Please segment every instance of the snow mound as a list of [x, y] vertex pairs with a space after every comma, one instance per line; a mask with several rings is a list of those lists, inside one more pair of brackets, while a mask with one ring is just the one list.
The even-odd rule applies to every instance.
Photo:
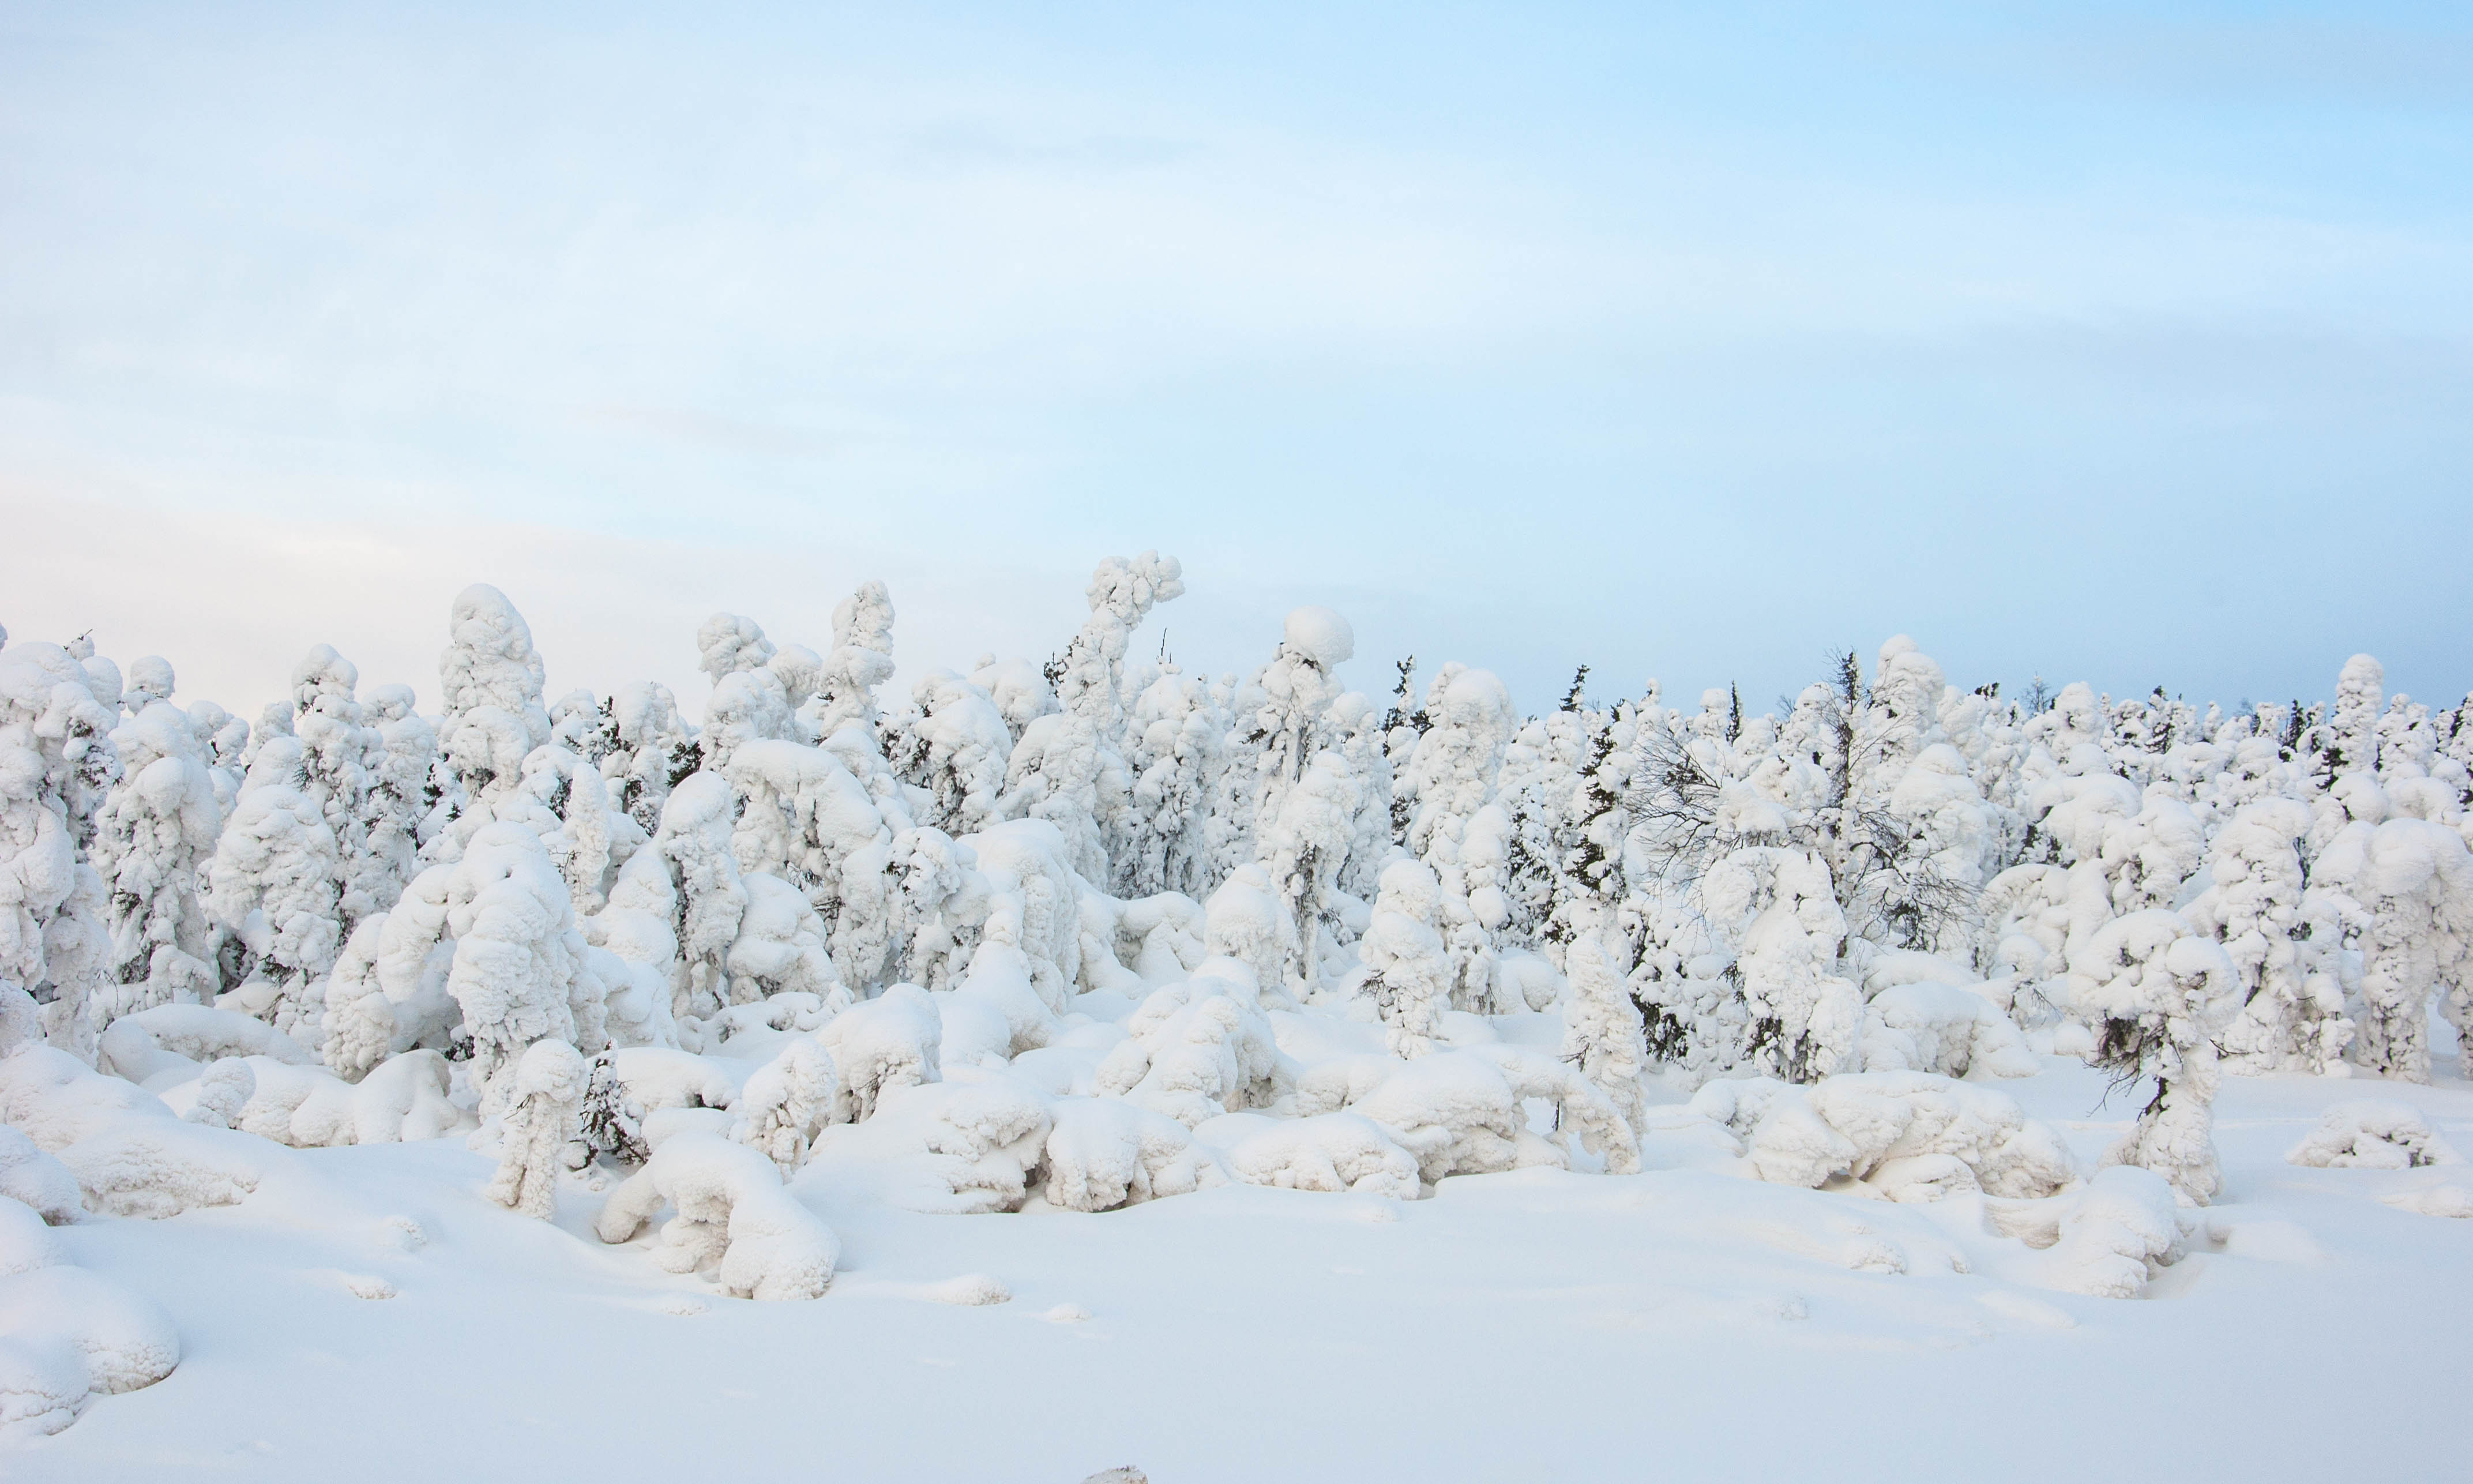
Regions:
[[1275, 1119], [1257, 1113], [1231, 1114], [1204, 1125], [1196, 1137], [1218, 1149], [1230, 1173], [1245, 1184], [1324, 1192], [1356, 1192], [1413, 1201], [1420, 1194], [1419, 1161], [1374, 1119], [1353, 1113], [1333, 1111], [1293, 1119]]
[[60, 1246], [40, 1215], [25, 1205], [12, 1199], [0, 1198], [0, 1278], [54, 1264], [61, 1259]]
[[252, 1016], [199, 1005], [165, 1004], [116, 1018], [102, 1034], [98, 1069], [144, 1086], [170, 1072], [174, 1081], [186, 1080], [204, 1064], [228, 1057], [264, 1057], [294, 1065], [311, 1065], [317, 1059], [293, 1039]]
[[713, 1270], [722, 1287], [734, 1296], [771, 1302], [821, 1297], [831, 1281], [840, 1251], [834, 1233], [783, 1187], [776, 1164], [753, 1149], [709, 1136], [690, 1135], [670, 1139], [654, 1152], [643, 1168], [612, 1191], [595, 1221], [595, 1233], [606, 1243], [628, 1242], [667, 1204], [676, 1213], [660, 1230], [656, 1260], [664, 1269], [678, 1274]]
[[2453, 1177], [2444, 1180], [2380, 1196], [2382, 1203], [2397, 1209], [2420, 1214], [2456, 1219], [2473, 1218], [2473, 1187]]
[[817, 1040], [829, 1052], [839, 1075], [837, 1121], [855, 1122], [870, 1119], [889, 1089], [938, 1082], [943, 1019], [929, 993], [914, 985], [896, 984], [879, 997], [859, 1003], [833, 1018], [817, 1033]]
[[2009, 1015], [1982, 994], [1942, 983], [1911, 982], [1884, 989], [1866, 1006], [1860, 1039], [1861, 1065], [1867, 1072], [1916, 1071], [1961, 1078], [1974, 1074], [2006, 1078], [2030, 1077], [2042, 1067]]
[[1711, 1081], [1694, 1096], [1690, 1107], [1741, 1139], [1752, 1171], [1762, 1180], [1816, 1188], [1841, 1176], [1865, 1185], [1871, 1193], [1901, 1201], [1929, 1201], [1977, 1188], [1998, 1197], [2031, 1199], [2051, 1196], [2077, 1179], [2076, 1165], [2057, 1132], [2026, 1116], [2014, 1099], [1986, 1089], [1919, 1072], [1844, 1074], [1803, 1088], [1766, 1079]]
[[2180, 1260], [2185, 1247], [2174, 1190], [2165, 1177], [2134, 1165], [2117, 1165], [2099, 1171], [2057, 1217], [2057, 1235], [2036, 1276], [2041, 1285], [2057, 1290], [2108, 1298], [2133, 1298], [2143, 1294], [2155, 1269]]
[[266, 1173], [272, 1150], [265, 1141], [239, 1133], [203, 1127], [166, 1116], [127, 1118], [58, 1152], [60, 1160], [77, 1180], [88, 1209], [107, 1215], [163, 1219], [196, 1208], [238, 1204], [255, 1189]]
[[[320, 1148], [428, 1139], [468, 1130], [477, 1121], [450, 1099], [451, 1074], [444, 1055], [434, 1050], [414, 1050], [387, 1059], [355, 1083], [347, 1082], [319, 1065], [256, 1055], [221, 1059], [189, 1081], [163, 1089], [164, 1103], [186, 1121], [242, 1131], [295, 1148]], [[238, 1096], [230, 1101], [217, 1094], [224, 1089]]]
[[889, 1087], [869, 1120], [826, 1128], [816, 1139], [804, 1179], [855, 1180], [894, 1205], [920, 1211], [968, 1213], [1020, 1209], [1034, 1172], [1041, 1167], [1053, 1120], [1046, 1098], [1000, 1074], [979, 1082], [941, 1082]]
[[1198, 1146], [1185, 1125], [1162, 1113], [1117, 1099], [1060, 1098], [1050, 1106], [1054, 1125], [1045, 1141], [1047, 1175], [1044, 1198], [1053, 1205], [1075, 1211], [1104, 1211], [1164, 1196], [1183, 1194], [1224, 1180], [1207, 1147]]
[[76, 1221], [84, 1214], [83, 1195], [75, 1176], [58, 1159], [36, 1147], [21, 1131], [0, 1123], [0, 1195], [33, 1209], [46, 1224], [60, 1225]]
[[1270, 1104], [1280, 1054], [1269, 1023], [1255, 1006], [1215, 987], [1220, 981], [1199, 979], [1157, 990], [1145, 999], [1127, 1022], [1128, 1037], [1109, 1052], [1097, 1069], [1098, 1088], [1193, 1127], [1219, 1114]]
[[2296, 1165], [2324, 1168], [2353, 1167], [2393, 1170], [2461, 1162], [2459, 1155], [2437, 1134], [2419, 1112], [2405, 1103], [2389, 1100], [2362, 1100], [2337, 1104], [2325, 1110], [2317, 1127], [2287, 1155], [2288, 1161]]
[[17, 1338], [64, 1340], [84, 1357], [91, 1390], [112, 1394], [140, 1389], [169, 1375], [180, 1359], [180, 1337], [169, 1319], [148, 1299], [79, 1266], [48, 1265], [0, 1280], [0, 1332]]

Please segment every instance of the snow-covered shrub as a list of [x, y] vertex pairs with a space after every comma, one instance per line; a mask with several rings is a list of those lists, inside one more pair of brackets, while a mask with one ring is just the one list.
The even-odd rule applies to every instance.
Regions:
[[[89, 1393], [117, 1394], [144, 1388], [171, 1374], [181, 1357], [179, 1330], [153, 1301], [84, 1268], [51, 1261], [0, 1280], [0, 1436], [53, 1433], [74, 1419]], [[41, 1381], [27, 1386], [30, 1372]], [[39, 1369], [25, 1362], [38, 1357]]]
[[243, 1132], [292, 1147], [312, 1148], [386, 1143], [430, 1138], [471, 1128], [474, 1118], [452, 1101], [449, 1065], [437, 1050], [418, 1050], [388, 1059], [356, 1083], [347, 1083], [321, 1067], [261, 1056], [228, 1056], [199, 1069], [193, 1080], [162, 1087], [165, 1104], [186, 1121]]
[[228, 934], [247, 946], [245, 978], [264, 984], [264, 993], [246, 996], [252, 1009], [280, 1029], [313, 1031], [319, 1011], [308, 991], [333, 965], [341, 942], [340, 849], [322, 810], [303, 789], [302, 750], [297, 738], [272, 737], [258, 751], [206, 873], [208, 904]]
[[442, 1029], [442, 999], [452, 1006], [472, 1047], [473, 1077], [486, 1113], [496, 1113], [503, 1102], [502, 1074], [522, 1049], [542, 1039], [564, 1040], [583, 1051], [598, 1051], [605, 1042], [603, 986], [591, 967], [566, 887], [538, 835], [518, 824], [490, 823], [470, 836], [458, 862], [430, 867], [412, 882], [396, 908], [356, 931], [326, 988], [324, 1023], [326, 1063], [347, 1075], [356, 1074], [395, 1051], [411, 1049]]
[[2341, 1056], [2353, 1037], [2353, 1023], [2344, 1015], [2343, 967], [2336, 960], [2341, 933], [2341, 908], [2326, 892], [2310, 893], [2301, 849], [2313, 823], [2307, 806], [2290, 798], [2266, 798], [2243, 804], [2220, 826], [2207, 850], [2208, 884], [2183, 911], [2194, 926], [2221, 944], [2242, 980], [2244, 1004], [2220, 1040], [2227, 1060], [2236, 1070], [2341, 1072]]
[[861, 1002], [842, 1012], [817, 1033], [817, 1040], [830, 1055], [840, 1079], [834, 1122], [854, 1122], [870, 1118], [887, 1089], [935, 1082], [940, 1078], [941, 1017], [928, 993], [911, 985], [895, 985], [876, 999]]
[[887, 1180], [886, 1198], [907, 1209], [931, 1212], [972, 1213], [1019, 1210], [1044, 1158], [1045, 1141], [1054, 1124], [1049, 1100], [1012, 1079], [997, 1074], [979, 1082], [938, 1082], [888, 1086], [864, 1123], [831, 1125], [821, 1132], [811, 1148], [809, 1169], [842, 1176], [872, 1167]]
[[1594, 929], [1577, 932], [1565, 951], [1571, 990], [1565, 1007], [1563, 1059], [1609, 1099], [1627, 1128], [1637, 1131], [1643, 1116], [1643, 1096], [1639, 1080], [1645, 1064], [1643, 1016], [1612, 961], [1612, 952], [1603, 935]]
[[292, 1039], [253, 1017], [205, 1006], [174, 1004], [142, 1011], [114, 1020], [99, 1041], [98, 1068], [142, 1085], [170, 1073], [179, 1081], [195, 1074], [201, 1065], [225, 1058], [260, 1056], [294, 1065], [311, 1065], [317, 1058]]
[[969, 834], [997, 822], [1014, 740], [1005, 716], [986, 690], [949, 670], [930, 671], [913, 686], [913, 711], [888, 729], [887, 758], [902, 780], [928, 793], [930, 802], [921, 820], [950, 835]]
[[1084, 882], [1071, 864], [1066, 837], [1052, 825], [1042, 820], [1016, 820], [985, 829], [962, 842], [971, 848], [984, 880], [988, 905], [980, 930], [981, 942], [1007, 945], [1020, 951], [1029, 966], [1033, 983], [1050, 1008], [1062, 1014], [1083, 971], [1081, 905]]
[[1509, 815], [1492, 805], [1496, 778], [1518, 721], [1502, 683], [1489, 672], [1447, 663], [1429, 688], [1424, 708], [1430, 721], [1399, 782], [1400, 796], [1412, 803], [1406, 848], [1435, 873], [1438, 888], [1435, 922], [1445, 942], [1452, 971], [1450, 1007], [1483, 1012], [1493, 1008], [1495, 952], [1491, 931], [1504, 921], [1507, 908], [1499, 889], [1511, 829]]
[[1500, 1066], [1491, 1058], [1469, 1051], [1438, 1052], [1407, 1062], [1377, 1057], [1344, 1058], [1314, 1066], [1297, 1077], [1296, 1107], [1301, 1116], [1347, 1111], [1375, 1120], [1417, 1159], [1421, 1178], [1430, 1184], [1453, 1174], [1491, 1173], [1528, 1165], [1565, 1165], [1564, 1151], [1526, 1132], [1520, 1101]]
[[1699, 884], [1705, 911], [1712, 921], [1740, 925], [1735, 968], [1748, 1015], [1744, 1055], [1746, 1068], [1796, 1082], [1813, 1081], [1854, 1064], [1862, 1008], [1859, 991], [1837, 970], [1848, 929], [1827, 865], [1815, 851], [1749, 846], [1727, 854]]
[[1132, 898], [1170, 891], [1199, 897], [1207, 891], [1211, 869], [1208, 823], [1213, 795], [1224, 761], [1230, 719], [1214, 703], [1206, 678], [1186, 676], [1172, 664], [1163, 664], [1159, 677], [1141, 690], [1132, 705], [1126, 763], [1132, 778], [1131, 806], [1124, 838], [1112, 856], [1119, 889]]
[[1303, 774], [1285, 794], [1279, 812], [1266, 825], [1259, 846], [1270, 877], [1293, 924], [1294, 949], [1282, 969], [1292, 992], [1304, 998], [1313, 998], [1325, 974], [1326, 949], [1336, 949], [1345, 932], [1338, 897], [1338, 878], [1356, 835], [1356, 816], [1364, 787], [1341, 753], [1327, 749], [1313, 754]]
[[851, 994], [834, 972], [822, 920], [804, 895], [778, 876], [753, 872], [740, 878], [748, 898], [737, 934], [724, 960], [730, 971], [730, 999], [735, 1004], [783, 993], [809, 993], [837, 1010], [851, 1002]]
[[1295, 920], [1280, 900], [1267, 869], [1250, 862], [1235, 870], [1205, 903], [1204, 945], [1207, 954], [1234, 959], [1248, 966], [1259, 991], [1273, 993], [1275, 1004], [1285, 982], [1285, 968], [1296, 949]]
[[1527, 1047], [1496, 1042], [1464, 1047], [1465, 1054], [1489, 1062], [1502, 1075], [1516, 1099], [1546, 1101], [1553, 1111], [1555, 1129], [1567, 1138], [1576, 1138], [1582, 1148], [1602, 1158], [1607, 1174], [1635, 1173], [1640, 1167], [1638, 1116], [1616, 1094], [1622, 1090], [1603, 1088], [1569, 1059]]
[[1052, 1205], [1077, 1211], [1101, 1211], [1156, 1198], [1190, 1192], [1221, 1178], [1206, 1148], [1197, 1145], [1185, 1125], [1168, 1116], [1115, 1098], [1067, 1098], [1058, 1099], [1049, 1108], [1055, 1121], [1044, 1145], [1047, 1168], [1044, 1198]]
[[500, 1161], [488, 1190], [489, 1198], [523, 1215], [545, 1221], [555, 1214], [557, 1180], [568, 1167], [568, 1149], [580, 1137], [583, 1103], [589, 1080], [589, 1066], [575, 1047], [562, 1041], [542, 1040], [526, 1048], [515, 1065], [504, 1112]]
[[2075, 1164], [2055, 1131], [2027, 1117], [2014, 1099], [1990, 1089], [1921, 1072], [1840, 1074], [1802, 1088], [1768, 1078], [1711, 1081], [1693, 1096], [1692, 1110], [1725, 1127], [1741, 1143], [1752, 1171], [1765, 1181], [1816, 1188], [1840, 1176], [1866, 1184], [1893, 1200], [1934, 1200], [1951, 1193], [1979, 1189], [1995, 1196], [2025, 1199], [2047, 1197], [2076, 1180]]
[[1333, 1112], [1288, 1119], [1273, 1119], [1258, 1114], [1233, 1114], [1205, 1127], [1200, 1134], [1218, 1148], [1232, 1176], [1245, 1184], [1321, 1192], [1355, 1192], [1412, 1201], [1420, 1194], [1419, 1161], [1374, 1120], [1355, 1113]]
[[2344, 1102], [2324, 1110], [2317, 1127], [2287, 1155], [2288, 1161], [2300, 1166], [2395, 1169], [2462, 1162], [2453, 1148], [2436, 1133], [2424, 1116], [2410, 1105], [2383, 1099]]
[[23, 1132], [0, 1122], [0, 1196], [20, 1204], [48, 1225], [66, 1225], [81, 1219], [84, 1213], [83, 1196], [74, 1175], [57, 1158], [37, 1147]]
[[2098, 1172], [2081, 1190], [2042, 1205], [2057, 1209], [1999, 1212], [1994, 1217], [1996, 1226], [2048, 1251], [2035, 1272], [2036, 1281], [2053, 1289], [2100, 1297], [2126, 1299], [2142, 1295], [2156, 1268], [2173, 1264], [2184, 1256], [2186, 1239], [2179, 1221], [2174, 1187], [2161, 1176], [2135, 1165], [2115, 1165]]
[[1278, 1051], [1269, 1023], [1250, 1002], [1225, 990], [1225, 978], [1201, 978], [1161, 989], [1147, 997], [1127, 1022], [1128, 1037], [1109, 1053], [1097, 1070], [1100, 1089], [1193, 1127], [1223, 1113], [1268, 1105], [1277, 1096]]
[[628, 1242], [667, 1205], [676, 1213], [661, 1227], [654, 1257], [666, 1272], [686, 1273], [712, 1270], [723, 1290], [734, 1296], [763, 1301], [813, 1299], [826, 1292], [839, 1258], [839, 1243], [830, 1230], [784, 1188], [775, 1163], [753, 1149], [707, 1135], [682, 1135], [660, 1145], [641, 1169], [612, 1191], [594, 1224], [604, 1243]]
[[48, 643], [18, 643], [0, 651], [0, 976], [43, 996], [45, 1031], [70, 1046], [85, 1046], [92, 1034], [84, 1006], [106, 976], [111, 949], [104, 883], [82, 854], [93, 832], [94, 814], [120, 767], [109, 735], [117, 720], [117, 696], [109, 707], [99, 702], [86, 672], [65, 648]]
[[1947, 984], [1915, 981], [1881, 990], [1864, 1008], [1860, 1040], [1860, 1063], [1865, 1071], [1915, 1070], [1961, 1078], [1977, 1074], [1997, 1077], [2032, 1077], [2042, 1068], [2009, 1014], [1980, 993]]
[[892, 635], [895, 613], [887, 588], [881, 581], [868, 581], [835, 607], [831, 617], [835, 647], [823, 658], [816, 696], [809, 708], [808, 721], [820, 737], [831, 737], [853, 723], [872, 734], [877, 723], [875, 689], [893, 675]]
[[1429, 1053], [1439, 1031], [1441, 1015], [1449, 1006], [1452, 966], [1444, 941], [1436, 926], [1441, 892], [1433, 872], [1421, 862], [1404, 859], [1385, 868], [1368, 927], [1357, 947], [1365, 970], [1360, 990], [1374, 1001], [1393, 1054], [1411, 1059]]
[[770, 1158], [787, 1180], [804, 1162], [812, 1138], [834, 1117], [839, 1102], [839, 1082], [832, 1059], [814, 1039], [803, 1036], [791, 1041], [776, 1058], [750, 1074], [732, 1109], [737, 1116], [730, 1137]]

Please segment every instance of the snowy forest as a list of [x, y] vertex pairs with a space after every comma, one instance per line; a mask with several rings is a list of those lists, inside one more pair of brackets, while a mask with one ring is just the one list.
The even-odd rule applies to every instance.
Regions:
[[[289, 692], [250, 715], [182, 693], [172, 659], [16, 634], [0, 654], [0, 1196], [2, 1428], [42, 1436], [180, 1364], [181, 1328], [133, 1288], [71, 1262], [65, 1233], [233, 1208], [316, 1178], [306, 1151], [427, 1143], [475, 1162], [474, 1196], [715, 1299], [818, 1300], [838, 1291], [840, 1188], [858, 1180], [905, 1211], [1098, 1213], [1240, 1185], [1426, 1202], [1451, 1178], [1546, 1169], [1594, 1180], [1693, 1167], [1861, 1210], [1974, 1201], [1988, 1246], [2048, 1292], [2131, 1299], [2211, 1240], [2207, 1210], [2222, 1190], [2214, 1109], [2235, 1079], [2355, 1079], [2288, 1159], [2296, 1166], [2410, 1173], [2458, 1161], [2428, 1118], [2365, 1085], [2473, 1075], [2473, 710], [2388, 694], [2375, 658], [2351, 658], [2325, 698], [2229, 706], [2167, 696], [1969, 686], [1904, 637], [1847, 653], [1792, 698], [1602, 696], [1582, 670], [1553, 708], [1525, 716], [1486, 670], [1402, 658], [1384, 694], [1341, 689], [1355, 637], [1341, 613], [1300, 607], [1251, 675], [1187, 674], [1143, 631], [1184, 586], [1177, 561], [1149, 553], [1098, 565], [1084, 626], [1047, 658], [986, 656], [895, 690], [896, 608], [883, 584], [860, 586], [809, 646], [726, 612], [688, 634], [710, 690], [685, 698], [658, 683], [553, 695], [523, 615], [493, 586], [468, 587], [442, 617], [437, 714], [324, 645], [300, 658]], [[2084, 1065], [2133, 1110], [2092, 1150], [2009, 1093], [2060, 1061]], [[2399, 1186], [2389, 1203], [2437, 1215], [2473, 1212], [2461, 1184]], [[946, 1303], [1004, 1299], [991, 1279]]]

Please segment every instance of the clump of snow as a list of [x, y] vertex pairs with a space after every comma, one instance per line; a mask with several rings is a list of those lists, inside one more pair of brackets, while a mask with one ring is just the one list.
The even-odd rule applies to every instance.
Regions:
[[2115, 1165], [2100, 1171], [2056, 1218], [2056, 1235], [2037, 1275], [2045, 1287], [2100, 1297], [2131, 1299], [2143, 1293], [2155, 1269], [2179, 1261], [2186, 1248], [2173, 1187], [2155, 1172], [2130, 1165]]
[[2454, 1149], [2436, 1133], [2422, 1113], [2406, 1103], [2385, 1100], [2360, 1100], [2337, 1104], [2325, 1110], [2317, 1127], [2286, 1156], [2290, 1163], [2314, 1167], [2396, 1169], [2462, 1162]]

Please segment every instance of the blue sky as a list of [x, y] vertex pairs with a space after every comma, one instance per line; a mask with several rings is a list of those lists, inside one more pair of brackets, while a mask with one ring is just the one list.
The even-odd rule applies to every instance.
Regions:
[[0, 620], [21, 634], [89, 625], [125, 655], [157, 647], [244, 702], [312, 640], [344, 641], [372, 678], [428, 682], [447, 593], [496, 579], [542, 630], [556, 685], [690, 676], [692, 615], [729, 606], [812, 645], [850, 585], [881, 574], [902, 608], [905, 669], [1062, 644], [1096, 557], [1155, 546], [1184, 559], [1192, 594], [1163, 613], [1179, 657], [1220, 670], [1260, 662], [1288, 604], [1329, 602], [1356, 619], [1366, 688], [1404, 652], [1494, 666], [1536, 707], [1584, 660], [1612, 690], [1659, 676], [1671, 698], [1737, 680], [1760, 702], [1815, 676], [1828, 650], [1910, 632], [1963, 682], [2046, 677], [2237, 699], [2325, 694], [2350, 652], [2378, 653], [2396, 687], [2439, 700], [2473, 683], [2473, 15], [2461, 6], [1013, 7], [0, 8], [0, 501], [42, 537], [0, 555]]

